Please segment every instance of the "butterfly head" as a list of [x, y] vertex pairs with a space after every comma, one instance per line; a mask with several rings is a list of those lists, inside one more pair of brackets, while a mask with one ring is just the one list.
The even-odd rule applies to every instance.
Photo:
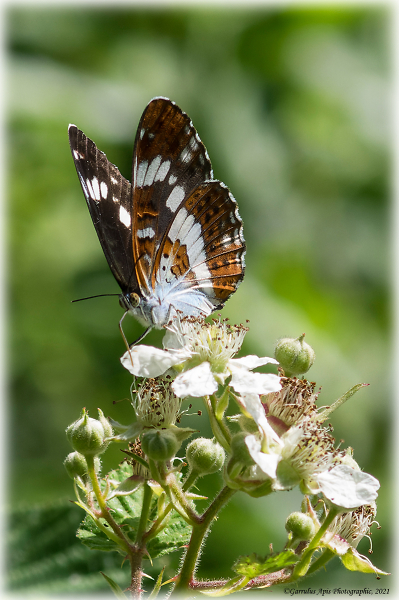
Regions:
[[138, 307], [140, 303], [140, 298], [138, 294], [134, 292], [130, 293], [122, 294], [119, 295], [119, 303], [121, 307], [125, 310], [129, 312]]

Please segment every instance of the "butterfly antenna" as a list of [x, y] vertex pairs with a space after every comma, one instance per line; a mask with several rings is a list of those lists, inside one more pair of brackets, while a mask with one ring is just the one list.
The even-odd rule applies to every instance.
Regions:
[[77, 299], [71, 301], [72, 303], [85, 300], [99, 297], [110, 296], [119, 296], [119, 294], [115, 293], [111, 294], [102, 294], [88, 297]]

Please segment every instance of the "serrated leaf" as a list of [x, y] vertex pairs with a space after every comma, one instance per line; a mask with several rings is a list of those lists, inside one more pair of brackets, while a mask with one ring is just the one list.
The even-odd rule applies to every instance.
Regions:
[[[175, 510], [169, 514], [167, 526], [155, 537], [148, 542], [147, 547], [149, 555], [152, 559], [167, 554], [184, 546], [189, 540], [191, 529]], [[124, 534], [134, 543], [141, 513], [143, 497], [143, 488], [141, 487], [130, 494], [112, 497], [107, 503], [113, 517], [117, 524], [122, 526]], [[114, 541], [110, 540], [104, 532], [99, 528], [89, 515], [84, 520], [77, 533], [80, 540], [89, 548], [106, 552], [115, 551], [122, 552], [120, 548]], [[127, 463], [122, 463], [119, 468], [109, 473], [108, 481], [117, 488], [122, 483], [131, 475], [131, 466]], [[150, 512], [150, 520], [157, 518], [157, 499], [154, 495], [151, 503]]]
[[286, 550], [280, 553], [271, 554], [263, 558], [254, 553], [248, 556], [240, 557], [233, 566], [233, 570], [240, 575], [248, 577], [249, 580], [259, 576], [275, 572], [294, 564], [300, 559], [294, 552], [293, 550]]
[[153, 558], [159, 557], [181, 548], [186, 545], [189, 541], [191, 533], [191, 527], [174, 511], [173, 511], [166, 527], [154, 538], [147, 544], [147, 548], [150, 555]]
[[127, 597], [123, 592], [119, 585], [113, 580], [104, 573], [102, 571], [101, 574], [102, 575], [109, 585], [115, 596], [121, 600], [127, 600]]
[[354, 548], [350, 548], [344, 555], [340, 557], [341, 561], [346, 568], [351, 571], [359, 571], [365, 573], [373, 573], [381, 575], [388, 575], [390, 574], [380, 570], [374, 566], [368, 558], [358, 553]]

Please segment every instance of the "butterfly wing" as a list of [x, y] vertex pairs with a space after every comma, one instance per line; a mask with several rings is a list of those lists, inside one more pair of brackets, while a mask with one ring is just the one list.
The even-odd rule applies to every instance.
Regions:
[[206, 151], [189, 117], [174, 103], [168, 99], [159, 97], [152, 100], [143, 112], [136, 135], [132, 174], [132, 179], [134, 206], [133, 233], [132, 239], [137, 278], [141, 289], [145, 294], [153, 288], [154, 278], [157, 267], [156, 256], [168, 229], [183, 201], [195, 187], [204, 181], [212, 178], [212, 167]]
[[74, 125], [69, 125], [69, 138], [73, 159], [93, 222], [104, 253], [113, 274], [119, 285], [124, 293], [137, 289], [137, 281], [135, 276], [132, 246], [132, 205], [131, 184], [120, 173], [116, 166], [109, 162], [105, 154], [99, 150], [93, 141]]
[[214, 180], [200, 183], [181, 205], [169, 226], [157, 254], [152, 279], [152, 287], [162, 290], [160, 296], [171, 304], [174, 309], [190, 315], [209, 314], [215, 310], [221, 308], [230, 295], [236, 290], [244, 275], [245, 263], [245, 243], [243, 235], [243, 229], [236, 202], [226, 186], [218, 181]]

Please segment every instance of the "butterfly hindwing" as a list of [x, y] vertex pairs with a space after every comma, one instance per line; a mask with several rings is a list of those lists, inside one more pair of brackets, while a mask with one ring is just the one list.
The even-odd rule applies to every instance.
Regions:
[[105, 154], [99, 150], [93, 141], [74, 125], [69, 125], [69, 137], [72, 154], [75, 165], [94, 225], [106, 258], [113, 274], [124, 293], [130, 288], [137, 287], [135, 276], [132, 247], [132, 205], [131, 184], [120, 173], [116, 166], [109, 162]]
[[198, 185], [180, 207], [170, 224], [157, 254], [152, 279], [152, 286], [161, 288], [168, 293], [175, 308], [184, 312], [183, 304], [194, 304], [208, 306], [207, 313], [221, 307], [233, 291], [237, 288], [243, 277], [244, 267], [245, 244], [236, 202], [225, 185], [218, 181], [214, 180]]

